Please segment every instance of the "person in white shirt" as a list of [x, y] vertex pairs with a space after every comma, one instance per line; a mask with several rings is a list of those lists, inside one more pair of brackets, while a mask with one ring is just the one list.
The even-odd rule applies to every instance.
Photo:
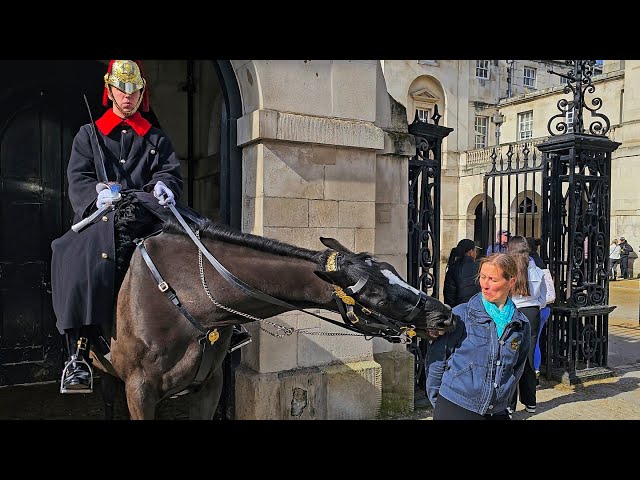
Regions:
[[546, 307], [546, 284], [544, 278], [544, 272], [536, 266], [534, 260], [530, 258], [530, 245], [523, 236], [515, 235], [510, 238], [507, 247], [507, 253], [513, 256], [516, 261], [520, 275], [514, 287], [516, 294], [512, 295], [512, 299], [517, 309], [527, 317], [531, 326], [531, 345], [526, 364], [517, 389], [512, 398], [510, 410], [515, 411], [518, 397], [528, 413], [536, 413], [536, 374], [534, 364], [534, 347], [537, 343], [540, 321], [540, 309]]
[[609, 277], [611, 281], [616, 281], [616, 266], [620, 263], [621, 259], [621, 249], [619, 245], [617, 239], [613, 239], [610, 246], [609, 261]]

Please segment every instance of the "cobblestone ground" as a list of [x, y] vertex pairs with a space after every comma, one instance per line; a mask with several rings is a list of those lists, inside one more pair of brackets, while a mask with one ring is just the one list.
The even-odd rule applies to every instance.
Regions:
[[[640, 420], [640, 335], [639, 312], [640, 289], [639, 280], [631, 280], [612, 282], [610, 292], [610, 304], [618, 307], [610, 314], [609, 364], [614, 370], [617, 376], [573, 386], [541, 379], [541, 385], [537, 393], [538, 405], [536, 414], [528, 414], [519, 403], [513, 420]], [[0, 420], [101, 420], [104, 413], [98, 378], [93, 394], [60, 394], [58, 382], [25, 386], [0, 387]], [[159, 406], [158, 419], [184, 420], [188, 418], [187, 397], [166, 400]], [[119, 397], [115, 406], [115, 419], [129, 419], [124, 398]], [[431, 408], [417, 408], [411, 415], [400, 419], [431, 419]]]

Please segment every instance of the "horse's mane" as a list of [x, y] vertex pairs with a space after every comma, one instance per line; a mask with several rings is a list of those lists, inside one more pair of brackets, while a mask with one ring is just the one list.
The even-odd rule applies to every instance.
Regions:
[[[200, 230], [200, 238], [207, 238], [246, 247], [265, 252], [312, 261], [317, 263], [321, 261], [326, 252], [306, 249], [272, 239], [239, 231], [228, 226], [216, 223], [207, 218], [203, 218], [198, 226]], [[188, 236], [184, 229], [177, 220], [173, 218], [169, 218], [163, 225], [163, 232], [168, 234]]]

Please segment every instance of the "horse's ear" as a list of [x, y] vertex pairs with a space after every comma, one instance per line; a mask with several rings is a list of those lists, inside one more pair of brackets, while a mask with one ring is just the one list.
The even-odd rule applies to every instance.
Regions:
[[343, 276], [340, 272], [329, 272], [322, 270], [314, 270], [314, 272], [318, 277], [327, 282], [331, 284], [338, 284]]
[[322, 244], [329, 248], [337, 251], [342, 252], [352, 253], [352, 252], [341, 244], [335, 239], [334, 238], [320, 237], [320, 240]]

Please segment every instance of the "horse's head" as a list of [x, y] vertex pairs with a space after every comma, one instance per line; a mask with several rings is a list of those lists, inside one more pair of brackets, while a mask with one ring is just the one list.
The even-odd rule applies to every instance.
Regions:
[[385, 336], [407, 332], [410, 336], [415, 332], [420, 338], [431, 339], [439, 333], [451, 331], [456, 324], [451, 312], [451, 308], [406, 283], [389, 263], [379, 261], [369, 253], [353, 253], [334, 239], [321, 237], [321, 242], [330, 249], [321, 269], [315, 271], [316, 275], [333, 285], [337, 296], [345, 303], [344, 314], [353, 326], [366, 334], [381, 330], [385, 332]]

